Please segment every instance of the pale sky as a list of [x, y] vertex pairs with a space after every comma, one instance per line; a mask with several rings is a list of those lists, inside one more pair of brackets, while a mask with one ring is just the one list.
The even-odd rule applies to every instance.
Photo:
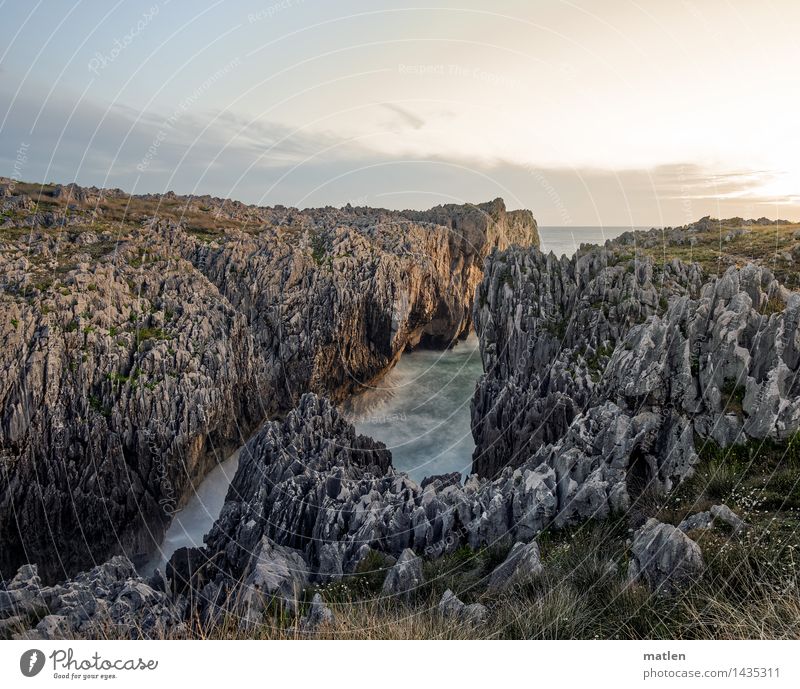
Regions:
[[543, 225], [674, 225], [708, 215], [800, 218], [800, 73], [797, 56], [800, 4], [795, 1], [649, 0], [438, 2], [428, 9], [386, 0], [322, 2], [318, 0], [111, 1], [6, 0], [0, 3], [0, 174], [30, 180], [118, 186], [133, 192], [209, 193], [258, 203], [306, 206], [353, 203], [401, 208], [504, 197], [509, 208], [529, 207]]

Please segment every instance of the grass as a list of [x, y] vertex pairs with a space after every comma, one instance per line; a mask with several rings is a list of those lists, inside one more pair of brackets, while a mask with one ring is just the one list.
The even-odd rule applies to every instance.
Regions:
[[[708, 569], [705, 576], [674, 597], [654, 595], [645, 587], [627, 582], [627, 525], [622, 519], [598, 523], [591, 522], [565, 531], [542, 534], [540, 540], [545, 573], [527, 583], [496, 595], [485, 592], [485, 574], [497, 564], [498, 553], [465, 549], [425, 565], [426, 583], [411, 601], [405, 602], [380, 595], [385, 561], [377, 552], [364, 570], [342, 581], [309, 591], [305, 603], [296, 615], [272, 605], [262, 624], [242, 629], [234, 615], [208, 626], [195, 619], [187, 636], [204, 639], [301, 639], [310, 636], [301, 630], [300, 620], [313, 593], [319, 592], [334, 614], [334, 623], [318, 630], [313, 638], [338, 639], [749, 639], [800, 638], [800, 584], [794, 564], [794, 550], [786, 545], [778, 547], [765, 530], [755, 527], [740, 541], [716, 530], [694, 535], [702, 546]], [[446, 588], [452, 588], [464, 602], [481, 601], [489, 609], [487, 624], [475, 627], [443, 619], [438, 612], [438, 603]]]
[[112, 372], [107, 374], [107, 379], [114, 385], [123, 385], [129, 382], [129, 376], [121, 374], [117, 372]]
[[590, 371], [597, 372], [601, 372], [614, 352], [614, 347], [610, 344], [603, 344], [596, 349], [593, 355], [588, 358], [586, 363]]
[[317, 265], [322, 265], [326, 258], [328, 250], [325, 238], [320, 232], [312, 232], [310, 240], [312, 257]]
[[783, 313], [787, 305], [777, 296], [769, 297], [762, 308], [762, 313], [767, 316], [778, 313]]
[[155, 340], [164, 340], [169, 339], [169, 335], [161, 328], [147, 327], [141, 327], [136, 332], [136, 343], [137, 347], [142, 343], [148, 340], [154, 339]]
[[[426, 584], [409, 604], [383, 598], [380, 593], [385, 563], [377, 552], [362, 572], [344, 582], [318, 590], [336, 615], [335, 623], [317, 634], [322, 638], [377, 639], [593, 639], [800, 639], [800, 578], [798, 571], [800, 520], [800, 439], [796, 436], [784, 442], [754, 441], [727, 449], [699, 440], [700, 462], [694, 475], [666, 497], [644, 492], [639, 510], [675, 525], [686, 516], [725, 502], [749, 523], [749, 529], [737, 539], [720, 527], [689, 534], [701, 545], [707, 569], [703, 577], [673, 597], [653, 595], [646, 587], [627, 583], [629, 523], [623, 516], [559, 531], [546, 531], [538, 536], [544, 568], [542, 576], [497, 596], [486, 593], [486, 576], [502, 561], [509, 548], [475, 551], [465, 548], [425, 565]], [[474, 629], [441, 619], [436, 606], [446, 588], [453, 589], [465, 603], [480, 602], [489, 608], [489, 622]], [[234, 628], [195, 629], [193, 633], [210, 638], [303, 638], [297, 617], [279, 622], [273, 619], [248, 632]]]
[[[800, 239], [794, 235], [800, 230], [800, 224], [791, 223], [780, 225], [754, 225], [744, 226], [739, 219], [713, 221], [709, 229], [691, 234], [694, 243], [682, 243], [657, 242], [650, 246], [642, 242], [637, 245], [637, 251], [652, 257], [656, 263], [664, 263], [676, 258], [686, 262], [698, 262], [708, 275], [722, 274], [729, 266], [741, 267], [752, 261], [767, 266], [784, 285], [793, 289], [800, 288], [800, 275], [793, 260], [786, 256], [797, 256], [800, 251]], [[773, 299], [764, 312], [769, 314], [784, 308]]]

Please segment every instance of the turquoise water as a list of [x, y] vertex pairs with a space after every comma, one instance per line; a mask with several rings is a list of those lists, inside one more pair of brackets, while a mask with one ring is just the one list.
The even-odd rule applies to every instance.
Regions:
[[[371, 390], [351, 401], [343, 410], [359, 432], [384, 442], [392, 453], [394, 466], [417, 480], [431, 475], [454, 472], [469, 476], [474, 446], [470, 425], [470, 404], [476, 382], [482, 371], [477, 337], [473, 334], [448, 351], [419, 350], [404, 354], [394, 369]], [[202, 536], [209, 530], [220, 513], [228, 487], [238, 465], [238, 451], [215, 468], [194, 491], [185, 507], [176, 514], [159, 549], [141, 571], [149, 574], [157, 566], [163, 569], [166, 561], [177, 548], [184, 546], [202, 546]], [[572, 255], [581, 243], [601, 243], [633, 228], [625, 227], [539, 227], [544, 251]]]
[[404, 354], [394, 369], [381, 380], [376, 389], [359, 397], [348, 411], [348, 417], [353, 421], [358, 432], [384, 442], [391, 451], [395, 468], [406, 472], [417, 481], [430, 475], [454, 472], [469, 476], [474, 446], [470, 424], [470, 404], [476, 381], [482, 370], [477, 337], [473, 334], [448, 351], [419, 350]]

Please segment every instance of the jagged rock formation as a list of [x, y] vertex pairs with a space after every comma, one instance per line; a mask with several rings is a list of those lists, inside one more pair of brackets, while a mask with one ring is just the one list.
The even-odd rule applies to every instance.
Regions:
[[484, 605], [479, 603], [467, 604], [463, 603], [449, 588], [444, 593], [438, 605], [438, 612], [444, 618], [460, 624], [465, 624], [475, 626], [485, 624], [488, 618], [488, 609]]
[[[800, 428], [797, 376], [798, 316], [800, 297], [779, 286], [767, 269], [751, 265], [704, 283], [701, 269], [675, 260], [657, 269], [650, 258], [636, 259], [609, 248], [585, 250], [571, 260], [542, 255], [538, 250], [511, 250], [491, 255], [477, 299], [475, 321], [481, 341], [485, 372], [473, 399], [474, 470], [491, 477], [504, 467], [530, 463], [533, 455], [556, 469], [562, 503], [571, 494], [575, 512], [625, 508], [631, 491], [637, 492], [649, 482], [666, 490], [690, 473], [696, 458], [694, 433], [724, 446], [750, 438], [785, 439]], [[579, 499], [578, 491], [591, 492]]]
[[382, 587], [383, 594], [389, 596], [398, 596], [407, 600], [416, 594], [424, 582], [424, 578], [422, 566], [422, 559], [415, 554], [410, 548], [406, 548], [400, 555], [396, 562], [388, 571]]
[[632, 582], [642, 581], [655, 591], [670, 593], [699, 579], [705, 567], [700, 547], [679, 529], [671, 525], [662, 523], [655, 519], [650, 519], [635, 533], [631, 547], [632, 558], [629, 564], [628, 579]]
[[473, 402], [473, 432], [476, 442], [473, 467], [479, 475], [492, 476], [505, 466], [521, 464], [543, 444], [554, 443], [563, 436], [577, 415], [591, 403], [617, 341], [635, 324], [663, 309], [669, 295], [699, 289], [702, 275], [699, 269], [676, 262], [656, 272], [650, 260], [625, 259], [606, 249], [596, 249], [569, 259], [522, 248], [495, 253], [487, 261], [485, 277], [478, 291], [475, 308], [475, 325], [480, 338], [485, 375], [479, 381]]
[[739, 270], [730, 267], [722, 277], [705, 284], [698, 298], [682, 297], [672, 303], [667, 313], [631, 330], [620, 348], [615, 351], [605, 381], [604, 394], [630, 403], [635, 401], [658, 408], [670, 407], [691, 420], [694, 429], [700, 436], [713, 439], [723, 447], [748, 438], [785, 440], [795, 433], [800, 425], [800, 382], [796, 379], [800, 360], [800, 294], [790, 292], [779, 285], [768, 270], [751, 265]]
[[157, 638], [168, 635], [179, 636], [185, 629], [184, 620], [188, 602], [180, 596], [174, 597], [138, 576], [131, 562], [126, 557], [118, 556], [60, 585], [43, 587], [35, 565], [24, 565], [0, 592], [0, 633], [23, 639], [119, 638]]
[[527, 544], [520, 542], [515, 543], [505, 560], [491, 573], [488, 583], [488, 591], [498, 591], [516, 585], [525, 583], [542, 573], [543, 568], [541, 561], [539, 547], [535, 540]]
[[278, 229], [273, 233], [229, 232], [212, 242], [189, 245], [179, 236], [177, 249], [192, 261], [240, 312], [245, 314], [270, 372], [270, 385], [280, 409], [290, 409], [304, 392], [311, 391], [338, 402], [372, 382], [394, 364], [405, 349], [419, 345], [448, 347], [458, 338], [466, 336], [472, 324], [472, 304], [476, 286], [481, 281], [483, 260], [491, 248], [508, 246], [509, 240], [538, 243], [537, 224], [528, 211], [507, 212], [501, 199], [477, 206], [441, 206], [425, 212], [396, 212], [364, 208], [287, 211], [269, 220]]
[[180, 562], [174, 568], [184, 580], [192, 580], [210, 601], [227, 600], [231, 582], [240, 581], [252, 568], [259, 543], [265, 538], [276, 544], [300, 552], [316, 580], [326, 581], [354, 571], [373, 549], [399, 558], [407, 549], [435, 558], [464, 544], [477, 548], [513, 538], [528, 541], [550, 522], [558, 511], [556, 482], [552, 467], [538, 465], [507, 471], [495, 482], [471, 478], [463, 487], [449, 480], [429, 479], [423, 487], [390, 466], [391, 455], [382, 444], [355, 433], [352, 427], [328, 401], [307, 393], [284, 421], [267, 424], [242, 450], [240, 465], [219, 518], [206, 538], [204, 551], [189, 556], [182, 550], [172, 559]]
[[242, 616], [242, 623], [247, 624], [259, 622], [266, 608], [272, 603], [279, 603], [291, 611], [296, 611], [303, 592], [309, 581], [308, 567], [300, 553], [290, 548], [279, 546], [266, 537], [262, 537], [252, 553], [243, 572], [243, 580], [232, 602]]
[[[258, 566], [261, 546], [267, 540], [271, 547], [289, 548], [307, 565], [310, 581], [326, 582], [354, 572], [374, 551], [409, 560], [415, 552], [433, 559], [465, 545], [476, 548], [520, 541], [495, 578], [513, 580], [518, 569], [522, 579], [539, 571], [537, 545], [529, 542], [548, 525], [562, 526], [609, 513], [606, 502], [599, 503], [593, 490], [607, 487], [594, 481], [576, 497], [571, 483], [558, 484], [556, 471], [545, 452], [515, 470], [508, 466], [494, 482], [473, 476], [462, 486], [450, 478], [431, 477], [421, 486], [390, 466], [390, 454], [382, 444], [358, 434], [328, 401], [307, 393], [283, 421], [266, 424], [242, 450], [239, 467], [218, 520], [205, 539], [205, 548], [178, 551], [171, 561], [167, 574], [178, 591], [189, 581], [212, 614], [227, 607], [241, 582]], [[626, 503], [624, 470], [612, 492]], [[611, 448], [619, 433], [612, 427], [599, 447]], [[300, 562], [287, 569], [305, 570]], [[622, 442], [616, 452], [623, 456], [625, 446]]]
[[319, 209], [260, 208], [208, 197], [178, 197], [172, 194], [129, 197], [119, 190], [84, 189], [76, 185], [35, 187], [0, 179], [4, 214], [0, 232], [0, 527], [0, 575], [10, 576], [20, 563], [36, 561], [45, 579], [62, 578], [117, 551], [142, 557], [160, 537], [191, 486], [269, 416], [286, 411], [309, 389], [338, 400], [389, 370], [405, 348], [420, 344], [446, 346], [470, 328], [472, 299], [485, 254], [515, 237], [538, 241], [535, 220], [525, 212], [506, 212], [501, 199], [481, 206], [446, 206], [426, 212], [398, 212], [363, 208]]
[[711, 506], [710, 511], [704, 511], [688, 516], [679, 523], [677, 528], [685, 533], [695, 530], [701, 530], [710, 529], [721, 526], [735, 536], [740, 535], [747, 530], [748, 524], [742, 519], [725, 504]]
[[[95, 262], [92, 253], [109, 239], [86, 232], [69, 244], [77, 262], [50, 287], [31, 286], [35, 274], [21, 247], [2, 253], [3, 290], [0, 294], [0, 467], [2, 486], [0, 493], [0, 570], [4, 573], [19, 562], [36, 561], [46, 579], [63, 578], [83, 564], [104, 559], [110, 552], [145, 553], [162, 533], [189, 487], [240, 442], [264, 416], [267, 378], [245, 319], [184, 259], [160, 257], [145, 265], [136, 260], [141, 248], [134, 241], [119, 244], [115, 255]], [[33, 246], [56, 263], [59, 242], [44, 235]]]
[[[749, 438], [786, 439], [798, 430], [798, 296], [782, 288], [764, 267], [747, 266], [706, 282], [700, 267], [673, 261], [661, 266], [629, 254], [626, 242], [559, 260], [534, 249], [499, 251], [508, 242], [535, 238], [535, 223], [529, 213], [507, 213], [501, 203], [400, 213], [362, 209], [259, 209], [209, 198], [137, 197], [147, 222], [117, 232], [83, 227], [89, 217], [98, 223], [132, 199], [120, 194], [69, 186], [50, 190], [50, 211], [0, 184], [13, 216], [0, 227], [1, 371], [0, 461], [2, 470], [0, 574], [24, 559], [45, 561], [53, 577], [113, 550], [145, 548], [147, 529], [157, 536], [188, 486], [214, 462], [213, 449], [235, 445], [267, 416], [292, 408], [282, 420], [265, 423], [247, 444], [223, 508], [202, 549], [180, 549], [170, 561], [165, 579], [139, 580], [128, 560], [117, 558], [58, 587], [43, 587], [30, 567], [0, 587], [0, 628], [33, 636], [100, 635], [107, 624], [119, 625], [125, 635], [154, 636], [182, 628], [182, 620], [234, 614], [245, 627], [259, 623], [274, 602], [298, 614], [305, 589], [355, 573], [379, 551], [391, 565], [384, 592], [407, 599], [422, 582], [422, 561], [460, 548], [516, 544], [486, 581], [491, 594], [542, 572], [536, 534], [626, 510], [648, 484], [666, 491], [690, 474], [697, 458], [696, 437], [725, 445]], [[395, 470], [383, 444], [357, 434], [329, 401], [307, 390], [341, 400], [361, 384], [381, 375], [407, 346], [445, 346], [465, 332], [474, 316], [486, 366], [474, 400], [478, 472], [462, 486], [455, 475], [429, 477], [419, 484]], [[630, 578], [667, 592], [702, 572], [702, 554], [684, 531], [722, 521], [735, 531], [741, 525], [720, 505], [676, 528], [650, 519], [633, 535]], [[486, 608], [465, 605], [451, 593], [440, 601], [441, 615], [477, 624], [486, 618]], [[300, 623], [306, 632], [332, 620], [320, 597]], [[483, 257], [493, 248], [473, 313], [468, 309]], [[152, 219], [161, 207], [183, 206], [187, 218]], [[86, 545], [83, 552], [62, 550], [61, 538]]]
[[[465, 545], [476, 547], [516, 543], [505, 560], [488, 578], [488, 589], [495, 592], [529, 580], [543, 570], [538, 545], [533, 539], [544, 527], [582, 521], [588, 515], [572, 511], [573, 494], [563, 503], [554, 468], [536, 458], [520, 468], [506, 468], [495, 482], [473, 476], [463, 487], [447, 478], [427, 480], [424, 488], [391, 468], [389, 454], [381, 444], [357, 434], [329, 402], [307, 393], [283, 421], [268, 423], [248, 442], [221, 515], [206, 538], [204, 549], [180, 549], [169, 563], [166, 583], [152, 590], [171, 590], [173, 598], [155, 598], [163, 625], [180, 630], [178, 612], [210, 623], [229, 615], [237, 616], [244, 627], [260, 624], [269, 606], [276, 602], [297, 613], [307, 585], [355, 572], [374, 550], [399, 557], [385, 579], [384, 593], [407, 598], [423, 581], [420, 552], [432, 559]], [[440, 606], [442, 614], [474, 625], [485, 621], [487, 612], [481, 605], [466, 606], [449, 597]], [[129, 563], [117, 568], [115, 559], [102, 571], [108, 595], [116, 602], [126, 580], [133, 576]], [[658, 564], [653, 577], [668, 573], [671, 585], [681, 577], [685, 565], [672, 567], [670, 562], [688, 560], [672, 548], [669, 562]], [[649, 546], [642, 548], [634, 576], [648, 578], [652, 560]], [[328, 614], [314, 604], [302, 629], [311, 629]], [[63, 621], [53, 618], [36, 633], [56, 633]], [[139, 604], [129, 611], [135, 620], [147, 614]], [[95, 572], [75, 578], [79, 582], [98, 578]], [[192, 600], [192, 610], [169, 605], [182, 606], [185, 599]], [[78, 627], [79, 632], [93, 634], [95, 627]], [[31, 588], [13, 583], [6, 589]], [[642, 530], [639, 541], [648, 542]]]
[[325, 603], [319, 593], [315, 593], [313, 597], [306, 615], [301, 619], [300, 626], [301, 630], [308, 633], [312, 633], [318, 631], [320, 627], [331, 626], [335, 620], [335, 616], [333, 612]]

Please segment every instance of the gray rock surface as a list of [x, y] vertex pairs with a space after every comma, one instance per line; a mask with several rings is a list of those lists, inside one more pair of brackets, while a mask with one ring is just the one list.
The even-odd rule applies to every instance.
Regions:
[[0, 590], [0, 620], [5, 621], [0, 626], [7, 635], [27, 639], [112, 638], [161, 638], [167, 635], [175, 637], [185, 633], [186, 600], [181, 596], [172, 596], [154, 589], [138, 575], [130, 561], [122, 556], [116, 556], [107, 562], [64, 583], [54, 586], [43, 586], [35, 566], [22, 566], [15, 577]]
[[492, 254], [486, 262], [484, 279], [477, 291], [474, 321], [480, 340], [485, 373], [477, 387], [472, 406], [473, 432], [476, 442], [473, 469], [482, 476], [495, 476], [504, 466], [520, 466], [542, 445], [555, 443], [562, 438], [577, 415], [595, 401], [615, 347], [632, 326], [663, 310], [668, 296], [699, 290], [703, 280], [699, 269], [675, 262], [656, 271], [649, 260], [636, 261], [606, 249], [595, 248], [570, 259], [527, 249], [514, 248]]
[[274, 544], [269, 538], [262, 536], [243, 572], [243, 583], [238, 588], [235, 610], [240, 614], [242, 623], [246, 625], [260, 622], [264, 612], [270, 605], [282, 606], [291, 612], [296, 612], [304, 590], [308, 583], [308, 566], [300, 553], [289, 548]]
[[463, 603], [449, 588], [444, 593], [438, 607], [438, 611], [441, 616], [458, 624], [464, 624], [472, 626], [478, 626], [486, 623], [488, 616], [488, 609], [483, 605], [479, 603], [467, 604]]
[[397, 596], [408, 600], [415, 595], [424, 582], [424, 578], [421, 558], [415, 555], [413, 550], [406, 548], [401, 554], [397, 561], [388, 571], [382, 587], [383, 594], [389, 596]]
[[[463, 486], [447, 477], [426, 482], [424, 488], [391, 466], [391, 455], [382, 444], [356, 434], [351, 424], [327, 401], [308, 393], [283, 421], [266, 424], [242, 450], [239, 467], [218, 520], [206, 538], [206, 548], [189, 558], [209, 574], [199, 576], [224, 588], [227, 581], [237, 581], [247, 568], [257, 545], [265, 535], [275, 543], [301, 552], [315, 581], [331, 581], [353, 572], [372, 549], [398, 558], [407, 548], [433, 559], [467, 544], [477, 549], [513, 538], [529, 540], [553, 520], [558, 510], [558, 493], [554, 470], [543, 463], [507, 470], [494, 482], [473, 477]], [[192, 577], [185, 552], [180, 552], [167, 570], [179, 572], [182, 581]]]
[[287, 411], [309, 390], [340, 400], [388, 371], [408, 345], [448, 346], [471, 327], [473, 298], [486, 253], [511, 241], [538, 241], [536, 224], [529, 212], [507, 212], [501, 199], [476, 206], [441, 206], [427, 211], [401, 212], [366, 208], [320, 209], [262, 208], [210, 197], [179, 197], [172, 193], [129, 197], [120, 191], [64, 185], [28, 187], [5, 180], [3, 206], [10, 214], [0, 235], [0, 515], [0, 576], [7, 576], [26, 561], [39, 562], [42, 577], [57, 581], [118, 551], [142, 560], [162, 535], [193, 484], [243, 442], [265, 418]]
[[651, 518], [636, 532], [632, 541], [628, 577], [631, 582], [642, 581], [655, 591], [671, 593], [699, 579], [703, 575], [704, 563], [700, 547], [679, 529]]
[[[77, 255], [75, 265], [45, 290], [31, 286], [34, 267], [27, 265], [19, 275], [5, 269], [14, 262], [15, 251], [0, 251], [0, 327], [0, 525], [3, 536], [0, 570], [4, 575], [28, 559], [39, 563], [41, 576], [49, 581], [63, 579], [80, 567], [120, 550], [134, 557], [147, 553], [183, 502], [187, 489], [236, 446], [263, 417], [266, 408], [265, 371], [244, 318], [184, 258], [142, 257], [143, 243], [114, 241], [108, 236], [91, 243], [86, 251], [117, 250], [105, 260], [94, 261], [89, 253]], [[65, 247], [43, 237], [40, 243], [65, 253], [84, 250], [69, 244]], [[156, 239], [140, 238], [156, 250]]]
[[333, 612], [324, 602], [320, 594], [315, 593], [306, 615], [301, 619], [300, 626], [301, 630], [305, 632], [316, 632], [322, 627], [330, 626], [334, 623], [335, 617]]
[[488, 258], [486, 276], [478, 292], [475, 319], [480, 338], [485, 371], [473, 398], [474, 471], [492, 477], [505, 467], [545, 463], [553, 468], [559, 484], [560, 523], [625, 508], [647, 486], [666, 491], [691, 474], [697, 458], [694, 437], [707, 438], [722, 446], [754, 439], [785, 440], [800, 429], [800, 391], [798, 387], [800, 295], [783, 289], [765, 268], [749, 265], [704, 282], [699, 268], [674, 261], [657, 269], [650, 259], [631, 259], [613, 249], [594, 247], [569, 260], [544, 255], [536, 249], [499, 252]]
[[496, 592], [509, 588], [515, 585], [523, 584], [528, 582], [543, 572], [539, 547], [535, 540], [527, 544], [519, 542], [515, 543], [505, 560], [493, 571], [489, 577], [487, 588], [489, 591]]
[[[543, 447], [519, 468], [506, 467], [494, 481], [472, 476], [463, 486], [448, 479], [427, 481], [424, 488], [390, 466], [391, 456], [381, 444], [356, 434], [353, 428], [330, 403], [309, 393], [283, 421], [266, 424], [245, 447], [221, 515], [206, 538], [206, 547], [192, 558], [200, 571], [180, 575], [198, 582], [195, 586], [214, 606], [225, 600], [232, 586], [244, 577], [258, 545], [264, 537], [301, 554], [308, 567], [310, 580], [325, 582], [353, 573], [372, 549], [394, 557], [408, 557], [410, 550], [433, 559], [466, 545], [474, 549], [519, 541], [506, 561], [492, 577], [492, 585], [500, 588], [503, 580], [538, 572], [541, 566], [534, 537], [547, 526], [558, 528], [624, 511], [630, 503], [627, 467], [632, 453], [646, 455], [658, 438], [662, 419], [651, 412], [630, 417], [610, 402], [581, 415], [558, 444]], [[677, 449], [685, 432], [673, 442]]]
[[743, 520], [726, 505], [713, 505], [710, 511], [715, 524], [722, 523], [726, 525], [733, 535], [740, 535], [748, 529], [748, 524]]
[[731, 510], [727, 505], [722, 504], [712, 506], [710, 510], [694, 514], [687, 517], [678, 524], [678, 528], [685, 533], [698, 529], [707, 529], [718, 527], [722, 524], [733, 535], [741, 535], [748, 527], [747, 523]]
[[704, 511], [693, 515], [689, 515], [678, 524], [677, 528], [683, 532], [688, 533], [694, 530], [703, 530], [711, 528], [713, 523], [713, 518], [710, 511]]

